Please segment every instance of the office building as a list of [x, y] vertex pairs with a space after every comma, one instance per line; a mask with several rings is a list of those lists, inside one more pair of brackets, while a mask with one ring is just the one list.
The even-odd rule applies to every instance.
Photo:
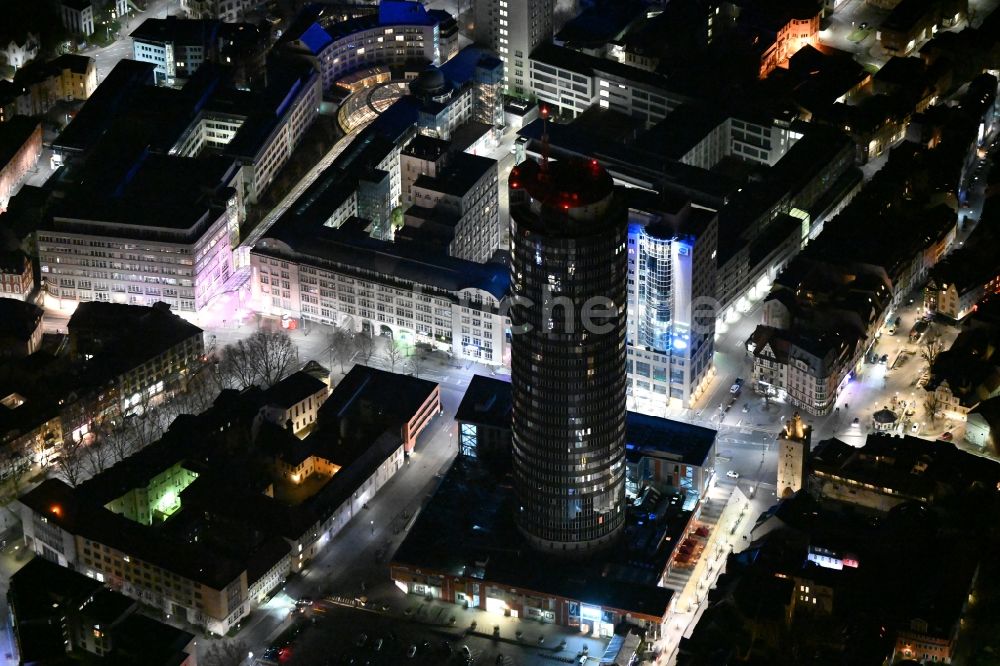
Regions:
[[503, 264], [480, 264], [446, 256], [443, 252], [430, 252], [418, 243], [381, 241], [356, 228], [359, 218], [352, 218], [339, 229], [321, 225], [296, 229], [294, 225], [276, 224], [250, 252], [252, 307], [266, 316], [287, 316], [343, 326], [351, 330], [389, 336], [398, 341], [427, 344], [460, 358], [497, 366], [506, 362], [506, 320], [499, 306], [507, 291], [508, 279]]
[[181, 0], [180, 5], [185, 17], [191, 19], [215, 19], [228, 23], [234, 23], [242, 21], [248, 11], [259, 4], [253, 0]]
[[239, 215], [237, 198], [240, 173], [237, 163], [222, 157], [199, 159], [166, 155], [149, 155], [143, 150], [130, 160], [112, 161], [94, 160], [91, 177], [76, 184], [74, 197], [62, 201], [36, 233], [41, 270], [50, 297], [61, 307], [71, 308], [86, 300], [147, 305], [162, 301], [182, 312], [197, 312], [220, 290], [233, 269], [233, 250], [238, 240]]
[[554, 44], [549, 43], [540, 46], [532, 52], [529, 60], [530, 76], [528, 87], [538, 101], [547, 103], [564, 113], [575, 117], [594, 105], [626, 114], [651, 126], [662, 120], [675, 109], [691, 99], [687, 95], [674, 91], [665, 76]]
[[263, 70], [263, 56], [267, 49], [267, 31], [249, 23], [225, 23], [216, 19], [187, 19], [170, 16], [162, 19], [148, 18], [131, 33], [134, 59], [141, 62], [149, 62], [155, 65], [154, 75], [157, 85], [173, 85], [187, 79], [206, 62], [215, 62], [237, 69], [248, 69], [237, 82], [242, 87], [250, 87], [250, 83], [264, 82], [260, 72], [252, 70]]
[[511, 294], [514, 480], [519, 506], [517, 523], [530, 544], [545, 551], [578, 556], [611, 544], [625, 522], [625, 344], [627, 281], [627, 209], [609, 174], [595, 162], [572, 160], [549, 163], [544, 157], [542, 162], [528, 161], [512, 170], [510, 178], [511, 216]]
[[278, 45], [281, 50], [311, 62], [320, 73], [324, 92], [331, 91], [342, 76], [376, 65], [398, 66], [418, 62], [440, 65], [458, 53], [458, 36], [457, 25], [451, 15], [441, 10], [427, 10], [422, 3], [409, 0], [380, 0], [377, 14], [366, 13], [344, 20], [334, 12], [324, 12], [322, 5], [306, 6], [281, 37]]
[[476, 41], [494, 51], [503, 63], [507, 94], [525, 98], [530, 92], [530, 56], [534, 50], [552, 39], [554, 2], [550, 0], [473, 0], [473, 9], [476, 28]]
[[[404, 226], [397, 236], [404, 237], [408, 236], [443, 247], [450, 256], [480, 263], [486, 263], [500, 247], [497, 165], [496, 160], [461, 152], [444, 154], [432, 167], [433, 173], [420, 174], [408, 185], [410, 205], [404, 212]], [[410, 151], [412, 160], [416, 154], [423, 154], [416, 147]], [[426, 137], [417, 137], [413, 142], [422, 143]]]
[[628, 300], [627, 363], [629, 394], [638, 399], [648, 399], [658, 406], [674, 400], [689, 408], [699, 397], [712, 373], [716, 313], [714, 306], [716, 268], [715, 260], [718, 237], [718, 218], [716, 212], [674, 197], [668, 197], [649, 214], [634, 209], [630, 218], [628, 241], [629, 281]]

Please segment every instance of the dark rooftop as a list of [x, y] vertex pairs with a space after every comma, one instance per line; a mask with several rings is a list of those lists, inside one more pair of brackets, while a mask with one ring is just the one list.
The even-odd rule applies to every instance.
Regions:
[[810, 460], [811, 467], [818, 472], [836, 475], [878, 488], [888, 488], [902, 498], [932, 501], [942, 494], [945, 488], [956, 494], [964, 494], [975, 486], [995, 491], [1000, 480], [1000, 464], [988, 459], [961, 451], [949, 442], [927, 440], [912, 436], [899, 437], [870, 433], [864, 446], [858, 449], [835, 439], [825, 440], [817, 446]]
[[309, 374], [300, 371], [288, 376], [264, 392], [264, 398], [267, 403], [286, 409], [327, 388], [325, 383]]
[[325, 221], [336, 206], [326, 199], [340, 200], [353, 190], [354, 183], [339, 178], [339, 173], [327, 171], [307, 190], [254, 248], [253, 253], [271, 256], [294, 256], [307, 263], [336, 270], [356, 271], [364, 270], [369, 280], [373, 271], [392, 284], [422, 284], [452, 293], [465, 289], [481, 289], [499, 300], [506, 295], [509, 284], [509, 271], [504, 263], [482, 264], [448, 256], [443, 252], [430, 252], [419, 243], [394, 243], [374, 239], [366, 234], [324, 226]]
[[[495, 584], [578, 600], [585, 603], [661, 619], [665, 615], [673, 594], [671, 590], [657, 586], [655, 580], [637, 580], [632, 571], [635, 562], [655, 579], [657, 565], [652, 560], [669, 557], [669, 551], [648, 554], [640, 547], [647, 542], [634, 533], [643, 529], [636, 523], [629, 524], [620, 547], [605, 552], [588, 561], [580, 562], [553, 559], [530, 548], [514, 524], [514, 495], [512, 485], [495, 477], [474, 459], [459, 457], [447, 473], [430, 503], [425, 506], [414, 525], [393, 558], [393, 564], [428, 569], [447, 575], [475, 578], [487, 584]], [[678, 519], [687, 524], [682, 514]]]
[[27, 342], [40, 323], [44, 313], [42, 309], [32, 303], [10, 298], [0, 298], [0, 336], [4, 336], [21, 341]]
[[216, 20], [186, 19], [168, 15], [166, 18], [146, 18], [129, 36], [134, 40], [149, 42], [172, 43], [187, 45], [211, 45], [217, 38], [221, 23]]
[[0, 169], [4, 169], [17, 153], [31, 137], [40, 124], [37, 119], [24, 116], [16, 116], [4, 123], [0, 123]]
[[693, 466], [701, 466], [714, 463], [710, 456], [716, 439], [717, 431], [700, 426], [634, 412], [626, 412], [626, 457], [648, 454]]
[[473, 376], [460, 404], [455, 416], [455, 421], [487, 426], [508, 430], [511, 426], [512, 399], [510, 382], [477, 374]]
[[398, 433], [402, 427], [419, 409], [438, 387], [437, 383], [408, 375], [394, 373], [361, 365], [355, 365], [342, 380], [338, 383], [320, 409], [318, 415], [320, 430], [339, 431], [339, 439], [344, 443], [362, 443], [366, 446], [377, 437], [387, 430], [393, 430]]
[[490, 158], [461, 152], [452, 155], [446, 167], [438, 172], [436, 176], [422, 174], [414, 181], [413, 186], [423, 188], [461, 198], [491, 170], [497, 170], [497, 161]]

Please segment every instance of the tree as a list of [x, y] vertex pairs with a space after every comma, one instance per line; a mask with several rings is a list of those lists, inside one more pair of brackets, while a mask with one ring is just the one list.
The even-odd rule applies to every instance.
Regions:
[[251, 336], [249, 340], [252, 356], [256, 364], [258, 376], [263, 387], [268, 388], [276, 384], [287, 375], [291, 373], [292, 369], [298, 364], [298, 352], [297, 348], [288, 335], [280, 331], [272, 332], [259, 331]]
[[354, 346], [357, 352], [365, 364], [368, 364], [374, 352], [374, 341], [370, 333], [365, 330], [354, 336]]
[[943, 344], [940, 339], [934, 338], [926, 341], [922, 347], [920, 353], [922, 358], [927, 362], [929, 367], [933, 367], [935, 361], [943, 349]]
[[86, 446], [81, 440], [70, 437], [63, 440], [56, 466], [57, 470], [68, 484], [75, 487], [83, 478], [85, 472]]
[[419, 377], [427, 368], [427, 363], [425, 358], [421, 355], [415, 352], [408, 360], [408, 365], [411, 375]]
[[233, 388], [244, 389], [254, 385], [269, 388], [285, 377], [298, 362], [297, 348], [286, 333], [279, 331], [258, 331], [247, 338], [226, 346], [222, 351], [218, 367], [218, 380], [221, 388]]
[[83, 463], [87, 472], [91, 476], [96, 476], [102, 472], [116, 461], [110, 458], [110, 450], [105, 443], [100, 438], [95, 438], [89, 445], [84, 447]]
[[337, 326], [329, 336], [331, 367], [334, 361], [339, 362], [342, 374], [345, 370], [345, 364], [352, 357], [355, 352], [355, 347], [350, 333], [342, 327]]
[[395, 341], [390, 339], [388, 342], [386, 349], [386, 359], [389, 364], [391, 372], [395, 372], [396, 366], [405, 356], [405, 352], [401, 345]]
[[234, 640], [222, 641], [221, 640], [213, 643], [198, 661], [203, 666], [240, 666], [247, 658], [249, 651], [247, 644], [240, 640]]
[[924, 408], [928, 419], [933, 422], [937, 420], [938, 402], [935, 391], [925, 391], [924, 402]]

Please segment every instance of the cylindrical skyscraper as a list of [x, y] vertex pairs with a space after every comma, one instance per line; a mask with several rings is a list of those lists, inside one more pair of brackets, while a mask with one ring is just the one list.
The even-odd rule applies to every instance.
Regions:
[[581, 556], [612, 542], [625, 521], [625, 442], [627, 239], [627, 211], [608, 174], [595, 162], [569, 160], [552, 163], [525, 162], [513, 170], [509, 179], [511, 215], [511, 299], [514, 480], [519, 503], [517, 519], [519, 527], [533, 545], [541, 550]]

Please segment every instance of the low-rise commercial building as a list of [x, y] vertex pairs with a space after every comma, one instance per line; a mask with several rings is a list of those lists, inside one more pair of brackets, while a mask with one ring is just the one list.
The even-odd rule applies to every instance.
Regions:
[[[423, 509], [393, 558], [389, 573], [396, 586], [404, 592], [486, 611], [500, 617], [524, 618], [571, 627], [596, 636], [611, 637], [622, 621], [645, 630], [647, 639], [657, 637], [672, 606], [674, 592], [657, 584], [670, 554], [666, 548], [652, 554], [644, 546], [646, 537], [658, 543], [647, 520], [645, 530], [634, 521], [635, 536], [604, 552], [597, 561], [582, 563], [551, 558], [529, 548], [514, 525], [515, 500], [509, 484], [497, 483], [497, 477], [479, 460], [460, 455], [440, 483], [432, 500]], [[672, 539], [681, 535], [690, 514], [678, 509], [665, 527]], [[468, 516], [471, 507], [473, 520], [459, 520], [459, 515]]]
[[864, 447], [858, 448], [834, 439], [822, 441], [810, 457], [809, 492], [815, 496], [884, 513], [903, 503], [913, 501], [932, 505], [946, 497], [964, 494], [978, 486], [997, 493], [997, 484], [1000, 480], [1000, 466], [986, 459], [960, 450], [950, 443], [907, 436], [899, 437], [882, 434], [869, 434]]
[[[632, 498], [638, 497], [646, 489], [651, 488], [661, 493], [675, 492], [683, 495], [684, 507], [691, 508], [706, 496], [715, 471], [716, 445], [716, 430], [630, 411], [625, 419], [626, 463], [626, 493]], [[472, 378], [455, 417], [458, 431], [458, 452], [460, 456], [482, 460], [490, 467], [501, 470], [509, 469], [511, 452], [511, 436], [512, 400], [510, 383], [500, 379], [478, 375]]]

